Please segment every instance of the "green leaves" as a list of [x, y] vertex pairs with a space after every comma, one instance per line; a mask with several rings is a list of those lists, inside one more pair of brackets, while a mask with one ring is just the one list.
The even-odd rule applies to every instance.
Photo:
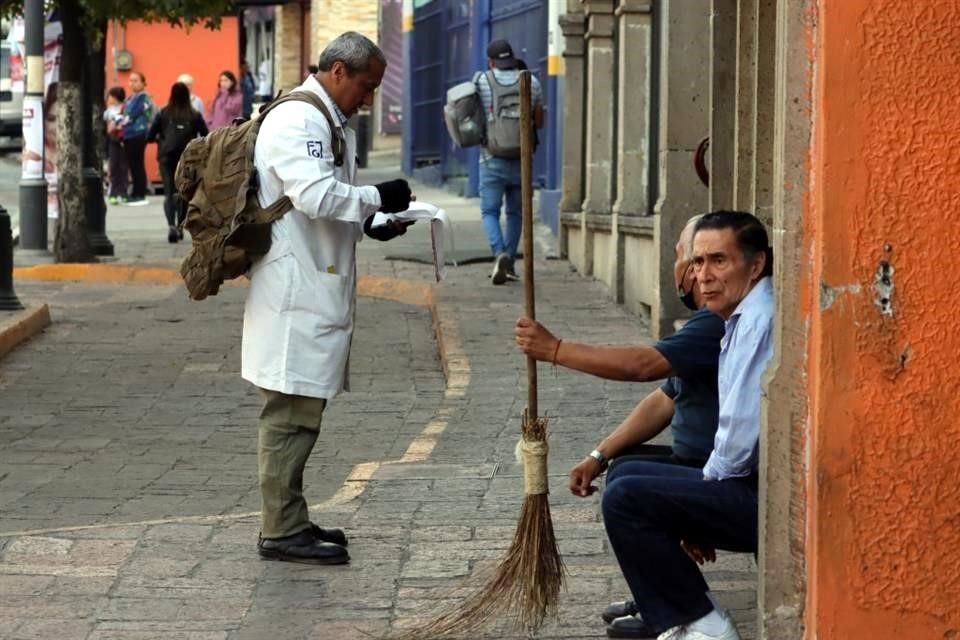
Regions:
[[[104, 20], [113, 20], [123, 23], [135, 20], [150, 22], [164, 22], [177, 26], [189, 26], [196, 25], [212, 29], [219, 28], [222, 15], [234, 13], [231, 0], [80, 0], [84, 15], [84, 26], [89, 31], [93, 30], [93, 25], [101, 24]], [[5, 17], [24, 14], [24, 0], [0, 0], [0, 15]], [[45, 2], [48, 11], [57, 7], [59, 2]], [[64, 25], [65, 28], [72, 28], [78, 25]]]
[[81, 0], [89, 16], [95, 19], [99, 18], [124, 22], [134, 20], [141, 20], [149, 22], [164, 22], [177, 26], [201, 25], [208, 28], [218, 28], [221, 16], [232, 11], [232, 3], [228, 0]]

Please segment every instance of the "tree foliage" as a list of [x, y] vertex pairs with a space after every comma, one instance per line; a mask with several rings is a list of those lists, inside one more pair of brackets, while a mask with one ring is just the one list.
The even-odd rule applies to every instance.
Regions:
[[[112, 20], [124, 23], [129, 21], [140, 20], [148, 22], [164, 22], [176, 26], [201, 25], [208, 28], [215, 29], [219, 27], [221, 16], [232, 12], [234, 6], [230, 0], [81, 0], [79, 3], [83, 13], [82, 25], [63, 25], [67, 28], [82, 26], [89, 32], [93, 32], [98, 24], [106, 20]], [[23, 14], [24, 0], [0, 0], [0, 16], [6, 17]], [[59, 2], [45, 2], [48, 10], [57, 8]]]
[[[84, 153], [84, 139], [89, 146], [95, 138], [88, 129], [99, 119], [92, 117], [84, 119], [85, 107], [95, 106], [92, 113], [99, 114], [102, 109], [102, 95], [90, 95], [91, 84], [103, 84], [83, 79], [84, 62], [90, 56], [102, 52], [107, 22], [114, 21], [122, 24], [134, 20], [168, 24], [181, 27], [200, 26], [213, 29], [219, 28], [221, 16], [232, 10], [231, 0], [110, 0], [46, 0], [46, 10], [58, 9], [63, 27], [63, 43], [58, 91], [58, 144], [60, 151], [58, 160], [60, 212], [54, 246], [54, 252], [58, 261], [88, 262], [96, 260], [90, 238], [90, 216], [97, 213], [90, 208], [103, 207], [102, 193], [91, 202], [84, 186], [84, 160], [95, 163], [89, 169], [98, 175], [100, 170], [98, 154]], [[0, 0], [0, 16], [24, 15], [24, 0]]]

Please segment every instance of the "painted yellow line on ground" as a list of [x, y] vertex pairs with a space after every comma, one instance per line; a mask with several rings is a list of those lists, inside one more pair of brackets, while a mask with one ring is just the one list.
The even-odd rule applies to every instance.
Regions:
[[59, 264], [45, 264], [15, 268], [13, 274], [14, 280], [23, 280], [69, 282], [160, 284], [172, 284], [183, 281], [175, 268], [163, 266], [149, 266], [99, 263], [89, 264], [57, 263]]
[[[97, 263], [91, 264], [57, 263], [14, 268], [14, 280], [116, 284], [154, 284], [165, 285], [181, 283], [182, 279], [177, 269], [170, 266], [156, 265], [104, 264]], [[371, 276], [360, 276], [357, 285], [358, 295], [418, 306], [431, 306], [434, 298], [432, 285], [426, 282]], [[247, 286], [249, 281], [244, 277], [224, 282], [228, 285]]]

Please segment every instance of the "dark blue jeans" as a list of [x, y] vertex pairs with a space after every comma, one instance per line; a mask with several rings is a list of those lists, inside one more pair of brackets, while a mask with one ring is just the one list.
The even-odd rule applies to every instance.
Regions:
[[627, 449], [610, 461], [607, 473], [607, 483], [617, 472], [617, 468], [626, 463], [642, 461], [667, 463], [702, 469], [706, 463], [706, 459], [687, 458], [676, 455], [670, 445], [639, 444]]
[[708, 587], [698, 566], [680, 547], [681, 540], [717, 549], [742, 552], [755, 552], [757, 548], [757, 476], [719, 481], [704, 481], [700, 469], [671, 464], [636, 461], [619, 464], [608, 474], [602, 502], [605, 527], [621, 569], [644, 621], [659, 633], [675, 626], [687, 624], [709, 613], [714, 608], [706, 594]]

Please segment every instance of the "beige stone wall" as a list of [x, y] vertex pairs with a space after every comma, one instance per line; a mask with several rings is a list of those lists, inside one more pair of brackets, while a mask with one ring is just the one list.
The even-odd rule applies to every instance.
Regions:
[[311, 11], [311, 39], [310, 62], [315, 65], [320, 53], [330, 40], [346, 31], [356, 31], [378, 42], [378, 28], [379, 4], [377, 0], [312, 0]]
[[[290, 3], [277, 6], [276, 23], [274, 69], [274, 90], [281, 89], [286, 92], [299, 85], [303, 79], [303, 69], [301, 65], [301, 54], [302, 38], [307, 37], [306, 64], [315, 64], [321, 51], [331, 39], [346, 31], [357, 31], [377, 41], [379, 3], [375, 0], [343, 0], [336, 2], [329, 0], [313, 0], [307, 17], [302, 17], [300, 3]], [[305, 27], [309, 33], [301, 33]]]
[[[582, 275], [591, 276], [607, 285], [613, 299], [650, 321], [653, 334], [658, 337], [674, 332], [674, 320], [689, 315], [676, 296], [673, 270], [676, 238], [690, 216], [706, 209], [708, 192], [696, 178], [693, 161], [696, 148], [709, 131], [710, 4], [699, 0], [584, 0], [579, 6], [584, 13], [569, 13], [562, 22], [567, 45], [566, 93], [561, 252]], [[661, 34], [656, 52], [653, 37], [655, 27]], [[611, 95], [620, 108], [610, 109]], [[656, 173], [651, 165], [656, 150]]]
[[278, 6], [275, 25], [274, 92], [280, 90], [287, 92], [299, 85], [302, 81], [301, 72], [301, 6], [297, 3], [290, 3]]

